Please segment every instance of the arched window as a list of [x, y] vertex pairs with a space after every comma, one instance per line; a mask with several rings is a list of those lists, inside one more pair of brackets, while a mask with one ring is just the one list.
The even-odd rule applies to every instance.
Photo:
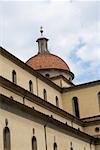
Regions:
[[53, 150], [57, 150], [57, 145], [58, 144], [54, 143], [53, 148]]
[[33, 84], [31, 80], [29, 82], [29, 90], [32, 94], [33, 92]]
[[23, 98], [23, 104], [25, 104], [25, 95]]
[[56, 98], [56, 106], [59, 107], [59, 101], [57, 95]]
[[17, 78], [16, 71], [14, 69], [12, 72], [12, 82], [16, 84], [17, 82]]
[[32, 150], [37, 150], [37, 141], [35, 136], [33, 136], [32, 139]]
[[8, 127], [5, 127], [3, 131], [3, 138], [4, 146], [4, 150], [11, 150], [11, 146], [10, 137], [10, 131]]
[[98, 92], [98, 98], [99, 110], [100, 112], [100, 92]]
[[72, 143], [71, 141], [70, 143], [70, 147], [71, 145], [70, 150], [73, 150]]
[[48, 101], [47, 100], [47, 93], [45, 89], [43, 91], [44, 100]]
[[79, 110], [78, 99], [77, 97], [73, 97], [72, 102], [73, 100], [73, 110], [76, 117], [80, 118]]

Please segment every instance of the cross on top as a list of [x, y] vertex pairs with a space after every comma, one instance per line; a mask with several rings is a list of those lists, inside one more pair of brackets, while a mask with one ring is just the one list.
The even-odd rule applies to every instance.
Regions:
[[41, 25], [40, 30], [41, 36], [43, 36], [43, 27]]

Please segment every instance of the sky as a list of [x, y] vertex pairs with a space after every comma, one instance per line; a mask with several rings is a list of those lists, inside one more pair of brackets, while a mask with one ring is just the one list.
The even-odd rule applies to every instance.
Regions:
[[18, 1], [12, 0], [11, 1], [5, 0], [1, 0], [0, 3], [0, 45], [8, 51], [20, 59], [25, 62], [32, 56], [38, 52], [38, 47], [36, 41], [40, 36], [40, 27], [43, 26], [44, 31], [43, 35], [49, 39], [48, 44], [48, 48], [50, 52], [57, 55], [66, 61], [69, 66], [71, 70], [75, 75], [75, 79], [74, 79], [73, 83], [78, 84], [84, 83], [100, 79], [100, 21], [100, 0], [32, 0], [28, 1], [22, 0], [23, 1], [17, 0]]

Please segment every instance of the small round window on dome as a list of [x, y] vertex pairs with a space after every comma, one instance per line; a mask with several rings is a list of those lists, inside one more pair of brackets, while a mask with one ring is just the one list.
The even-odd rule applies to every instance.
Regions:
[[95, 129], [95, 132], [99, 132], [100, 130], [99, 126], [98, 128], [97, 126]]
[[45, 77], [49, 78], [50, 76], [51, 75], [47, 73], [46, 75], [45, 73]]

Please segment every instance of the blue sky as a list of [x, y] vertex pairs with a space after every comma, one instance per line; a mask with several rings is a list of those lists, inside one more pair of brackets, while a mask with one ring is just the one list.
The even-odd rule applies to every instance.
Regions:
[[37, 46], [36, 39], [41, 36], [39, 31], [41, 24], [44, 28], [44, 35], [49, 39], [48, 46], [50, 52], [55, 54], [59, 56], [65, 60], [69, 66], [71, 70], [75, 74], [75, 78], [73, 82], [77, 84], [91, 81], [100, 79], [100, 39], [100, 11], [99, 13], [100, 5], [100, 0], [61, 0], [63, 1], [57, 0], [43, 0], [17, 1], [11, 0], [13, 1], [2, 0], [4, 1], [0, 1], [0, 45], [16, 56], [23, 61], [26, 62], [29, 58], [37, 53]]

